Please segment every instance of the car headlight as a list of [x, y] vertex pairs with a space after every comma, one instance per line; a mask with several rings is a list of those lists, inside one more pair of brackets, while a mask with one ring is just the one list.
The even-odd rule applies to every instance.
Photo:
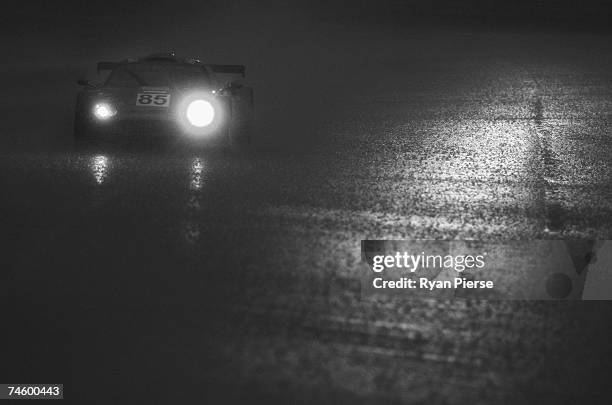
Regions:
[[188, 120], [190, 124], [196, 127], [205, 127], [211, 124], [215, 117], [215, 109], [209, 101], [198, 99], [189, 103], [186, 111], [186, 115]]
[[106, 120], [116, 115], [118, 111], [109, 103], [103, 102], [95, 105], [93, 111], [95, 117], [101, 120]]

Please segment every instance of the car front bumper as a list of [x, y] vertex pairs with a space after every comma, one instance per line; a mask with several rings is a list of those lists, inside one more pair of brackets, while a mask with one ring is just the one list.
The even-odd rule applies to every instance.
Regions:
[[100, 121], [92, 120], [90, 124], [90, 129], [96, 139], [107, 142], [118, 143], [124, 142], [135, 143], [161, 142], [180, 143], [217, 143], [226, 141], [228, 131], [225, 125], [217, 127], [212, 131], [208, 131], [199, 135], [190, 134], [176, 120], [165, 117], [140, 116], [135, 114], [127, 116], [114, 117], [107, 121]]

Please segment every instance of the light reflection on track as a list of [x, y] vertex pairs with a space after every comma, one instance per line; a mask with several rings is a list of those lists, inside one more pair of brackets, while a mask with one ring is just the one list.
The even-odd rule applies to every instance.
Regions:
[[109, 160], [107, 156], [103, 155], [96, 155], [91, 158], [90, 169], [95, 179], [96, 183], [100, 185], [104, 183], [108, 175], [109, 165]]

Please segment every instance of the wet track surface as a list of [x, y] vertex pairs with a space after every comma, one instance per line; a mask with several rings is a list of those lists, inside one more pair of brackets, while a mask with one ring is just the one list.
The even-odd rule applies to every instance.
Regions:
[[[14, 327], [9, 347], [28, 346], [33, 350], [10, 354], [12, 374], [46, 381], [61, 367], [74, 397], [113, 401], [146, 397], [164, 403], [197, 396], [251, 401], [255, 399], [368, 403], [376, 400], [446, 403], [481, 403], [518, 402], [561, 403], [598, 398], [610, 377], [612, 307], [605, 302], [537, 302], [391, 299], [373, 300], [360, 298], [360, 239], [505, 239], [612, 238], [612, 52], [601, 54], [597, 61], [583, 59], [577, 44], [571, 57], [534, 57], [538, 50], [528, 50], [526, 59], [513, 55], [448, 60], [436, 55], [380, 72], [381, 80], [336, 88], [315, 119], [290, 138], [264, 126], [251, 154], [202, 151], [77, 153], [66, 147], [47, 152], [4, 152], [0, 159], [3, 223], [8, 270], [3, 291], [19, 311], [9, 317]], [[95, 393], [100, 380], [115, 390]]]

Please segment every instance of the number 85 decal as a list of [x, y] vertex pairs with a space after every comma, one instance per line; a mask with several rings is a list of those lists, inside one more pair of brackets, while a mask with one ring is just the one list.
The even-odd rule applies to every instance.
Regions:
[[168, 107], [170, 99], [170, 95], [166, 93], [137, 93], [136, 105], [141, 106], [167, 107]]

